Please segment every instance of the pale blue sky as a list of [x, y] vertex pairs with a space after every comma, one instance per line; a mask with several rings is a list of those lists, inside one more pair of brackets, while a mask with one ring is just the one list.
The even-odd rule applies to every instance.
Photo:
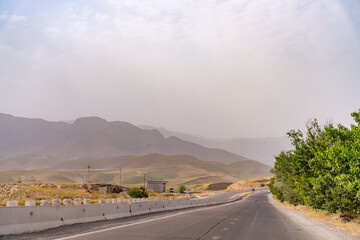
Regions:
[[290, 129], [303, 127], [307, 120], [316, 117], [322, 122], [329, 120], [347, 125], [352, 122], [350, 113], [360, 108], [360, 0], [255, 0], [219, 1], [200, 0], [196, 1], [142, 1], [134, 0], [80, 1], [0, 0], [0, 112], [27, 117], [34, 117], [57, 121], [95, 115], [110, 120], [128, 121], [134, 124], [147, 124], [200, 135], [216, 137], [245, 137], [282, 136]]

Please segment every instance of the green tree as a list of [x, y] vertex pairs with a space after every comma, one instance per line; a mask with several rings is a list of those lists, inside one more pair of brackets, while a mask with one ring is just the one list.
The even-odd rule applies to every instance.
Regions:
[[356, 123], [349, 128], [342, 125], [328, 124], [322, 127], [318, 123], [316, 119], [307, 124], [307, 130], [305, 135], [299, 130], [291, 130], [288, 135], [295, 150], [287, 151], [282, 151], [279, 155], [275, 157], [276, 161], [272, 172], [274, 176], [269, 185], [271, 191], [280, 201], [287, 201], [294, 204], [305, 204], [317, 209], [322, 209], [332, 212], [340, 211], [343, 213], [360, 213], [360, 111], [351, 113]]
[[179, 191], [180, 193], [184, 193], [186, 189], [186, 186], [184, 184], [180, 184], [179, 187]]

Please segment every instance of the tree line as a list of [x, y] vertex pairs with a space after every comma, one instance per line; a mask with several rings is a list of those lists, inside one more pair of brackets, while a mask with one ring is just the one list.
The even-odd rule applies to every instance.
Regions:
[[337, 125], [330, 123], [320, 126], [316, 119], [308, 123], [306, 133], [299, 130], [292, 130], [287, 133], [294, 148], [295, 149], [287, 151], [282, 151], [279, 155], [275, 156], [276, 161], [274, 167], [271, 171], [274, 175], [269, 186], [272, 193], [281, 201], [286, 201], [295, 205], [300, 204], [304, 204], [316, 209], [321, 209], [331, 212], [353, 213], [360, 214], [360, 108], [359, 111], [351, 114], [357, 124], [353, 124], [348, 128], [340, 124]]

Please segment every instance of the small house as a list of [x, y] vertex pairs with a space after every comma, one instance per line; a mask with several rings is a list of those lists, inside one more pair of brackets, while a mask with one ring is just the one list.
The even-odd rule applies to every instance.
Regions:
[[147, 184], [147, 188], [148, 190], [152, 190], [160, 193], [165, 192], [166, 192], [166, 183], [169, 183], [166, 181], [148, 181]]
[[103, 184], [99, 186], [98, 187], [98, 191], [105, 193], [111, 194], [114, 193], [119, 193], [123, 191], [123, 188], [120, 186], [108, 184]]

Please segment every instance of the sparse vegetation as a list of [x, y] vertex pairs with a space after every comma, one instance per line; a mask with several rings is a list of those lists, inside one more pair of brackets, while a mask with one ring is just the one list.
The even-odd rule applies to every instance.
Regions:
[[227, 189], [229, 190], [240, 189], [244, 189], [261, 186], [261, 184], [266, 185], [268, 185], [270, 182], [271, 177], [261, 177], [257, 178], [254, 178], [240, 181], [230, 185]]

